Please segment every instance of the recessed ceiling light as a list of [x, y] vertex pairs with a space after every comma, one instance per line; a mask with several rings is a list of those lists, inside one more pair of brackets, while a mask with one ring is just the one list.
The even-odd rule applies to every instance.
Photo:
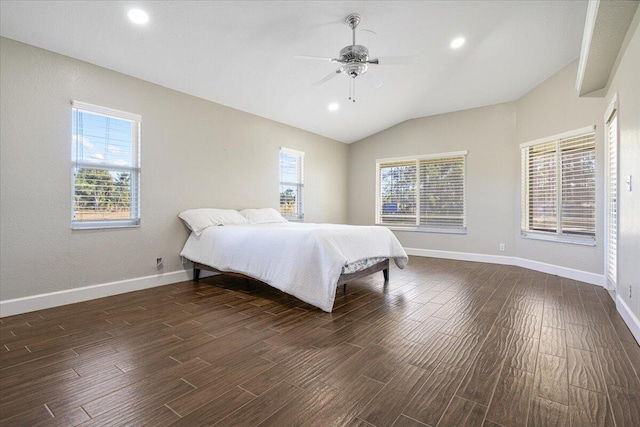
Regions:
[[340, 108], [339, 104], [334, 102], [328, 105], [328, 110], [331, 111], [336, 111]]
[[134, 9], [136, 8], [129, 10], [127, 15], [131, 21], [137, 24], [142, 25], [147, 23], [149, 19], [149, 18], [148, 14], [144, 11], [140, 9]]
[[450, 45], [452, 49], [457, 49], [464, 45], [465, 44], [465, 40], [464, 37], [458, 37], [453, 40]]

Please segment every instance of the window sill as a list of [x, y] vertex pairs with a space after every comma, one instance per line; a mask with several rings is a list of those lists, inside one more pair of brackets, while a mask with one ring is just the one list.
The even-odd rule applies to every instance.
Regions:
[[562, 243], [574, 244], [586, 246], [595, 246], [595, 238], [590, 236], [576, 236], [553, 234], [549, 233], [535, 232], [528, 231], [521, 234], [521, 237], [525, 239], [539, 240], [546, 241]]
[[105, 230], [112, 229], [135, 228], [140, 228], [140, 223], [139, 219], [134, 221], [112, 222], [107, 221], [103, 222], [93, 221], [95, 222], [76, 223], [72, 223], [71, 228], [73, 230]]
[[455, 229], [433, 228], [424, 227], [404, 226], [392, 226], [381, 224], [377, 224], [377, 225], [386, 227], [393, 231], [417, 232], [426, 233], [449, 234], [459, 234], [466, 235], [467, 233], [466, 228], [460, 229]]

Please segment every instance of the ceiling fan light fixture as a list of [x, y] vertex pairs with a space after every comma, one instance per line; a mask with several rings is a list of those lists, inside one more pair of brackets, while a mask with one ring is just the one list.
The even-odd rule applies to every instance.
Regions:
[[456, 49], [460, 48], [461, 47], [465, 44], [465, 38], [463, 37], [458, 37], [454, 39], [453, 39], [450, 45], [451, 48]]
[[349, 63], [345, 64], [342, 68], [342, 73], [352, 78], [355, 78], [363, 74], [368, 70], [368, 65], [365, 63], [361, 63], [358, 62], [354, 63]]
[[141, 9], [133, 8], [128, 11], [127, 15], [130, 20], [136, 24], [140, 25], [144, 25], [145, 24], [149, 21], [149, 17], [147, 13]]
[[340, 106], [338, 103], [334, 102], [332, 103], [330, 103], [327, 108], [328, 108], [329, 111], [333, 112], [339, 110]]

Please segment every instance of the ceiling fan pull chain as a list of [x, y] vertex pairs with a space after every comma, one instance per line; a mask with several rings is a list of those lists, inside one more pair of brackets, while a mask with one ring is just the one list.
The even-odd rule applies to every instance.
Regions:
[[355, 103], [356, 102], [355, 97], [355, 80], [354, 78], [350, 78], [349, 81], [349, 97], [348, 99]]

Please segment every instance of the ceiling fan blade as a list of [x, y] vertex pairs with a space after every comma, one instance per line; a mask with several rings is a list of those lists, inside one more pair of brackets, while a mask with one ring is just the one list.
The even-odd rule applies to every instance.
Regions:
[[337, 75], [341, 73], [341, 71], [342, 70], [338, 69], [333, 72], [329, 74], [312, 85], [317, 86], [321, 85], [329, 80], [333, 78]]
[[317, 60], [321, 60], [331, 62], [339, 62], [339, 60], [335, 58], [325, 57], [314, 56], [302, 55], [297, 55], [293, 57], [295, 58], [293, 59], [304, 59]]
[[367, 82], [372, 88], [376, 89], [382, 86], [383, 84], [382, 80], [374, 73], [373, 73], [371, 69], [368, 70], [363, 74], [362, 75]]
[[416, 63], [420, 62], [421, 57], [417, 55], [411, 56], [394, 56], [380, 57], [372, 59], [368, 61], [369, 64], [390, 65], [417, 64]]

